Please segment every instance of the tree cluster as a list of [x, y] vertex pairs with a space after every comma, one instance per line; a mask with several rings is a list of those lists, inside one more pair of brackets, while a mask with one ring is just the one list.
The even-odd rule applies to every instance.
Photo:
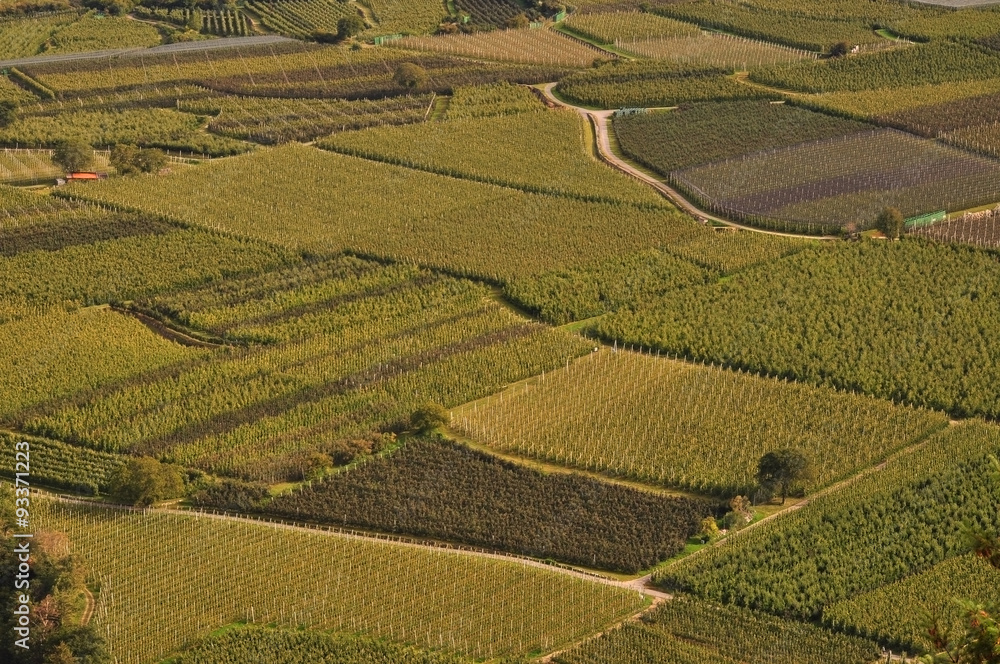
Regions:
[[112, 166], [121, 174], [146, 173], [157, 173], [167, 165], [167, 158], [163, 151], [155, 148], [142, 149], [134, 145], [124, 144], [117, 144], [111, 150], [110, 161]]

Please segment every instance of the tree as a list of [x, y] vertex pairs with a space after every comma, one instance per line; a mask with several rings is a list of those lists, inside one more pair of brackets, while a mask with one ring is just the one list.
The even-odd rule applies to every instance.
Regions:
[[438, 427], [446, 425], [450, 420], [449, 413], [445, 408], [438, 404], [432, 403], [428, 403], [415, 411], [411, 416], [410, 423], [413, 428], [422, 433], [427, 433]]
[[141, 149], [133, 145], [119, 144], [112, 147], [110, 159], [111, 165], [121, 174], [127, 174], [139, 172], [159, 172], [167, 163], [166, 155], [160, 149]]
[[137, 159], [136, 164], [139, 170], [146, 173], [157, 173], [165, 167], [167, 163], [167, 155], [161, 150], [156, 148], [140, 149]]
[[313, 39], [318, 42], [330, 44], [338, 42], [339, 37], [337, 33], [328, 31], [314, 31], [312, 34]]
[[17, 106], [15, 102], [8, 100], [0, 100], [0, 127], [5, 127], [11, 124], [16, 117], [17, 111]]
[[60, 642], [46, 654], [43, 660], [43, 664], [78, 664], [78, 661], [69, 647], [64, 642]]
[[889, 207], [883, 210], [879, 215], [876, 221], [876, 227], [888, 238], [893, 240], [897, 239], [902, 235], [904, 228], [904, 219], [901, 213], [897, 208]]
[[109, 481], [111, 496], [119, 501], [138, 506], [149, 506], [155, 502], [181, 496], [184, 490], [183, 478], [177, 468], [160, 462], [150, 457], [142, 457], [131, 460], [112, 475]]
[[530, 22], [527, 16], [523, 12], [511, 17], [506, 20], [506, 27], [513, 29], [523, 29], [529, 26]]
[[769, 491], [780, 491], [783, 505], [790, 490], [797, 483], [809, 480], [813, 477], [813, 469], [808, 459], [800, 451], [788, 449], [783, 449], [769, 452], [762, 456], [758, 465], [757, 480], [761, 487]]
[[837, 58], [845, 56], [851, 52], [851, 45], [845, 41], [841, 41], [834, 44], [830, 47], [829, 54], [831, 58]]
[[81, 139], [66, 139], [59, 142], [53, 153], [53, 162], [68, 172], [82, 171], [91, 167], [94, 162], [93, 147]]
[[406, 62], [402, 64], [396, 69], [393, 82], [402, 87], [414, 90], [422, 89], [427, 84], [429, 77], [426, 71], [421, 67], [415, 64]]
[[365, 22], [358, 16], [353, 14], [339, 19], [337, 23], [337, 39], [341, 41], [345, 40], [358, 34], [365, 29]]
[[719, 528], [717, 522], [713, 517], [707, 517], [701, 521], [699, 535], [703, 543], [706, 543], [719, 534]]

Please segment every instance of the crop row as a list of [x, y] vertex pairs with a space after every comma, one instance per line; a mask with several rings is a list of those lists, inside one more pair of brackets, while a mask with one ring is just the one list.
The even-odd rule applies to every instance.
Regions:
[[515, 0], [456, 0], [455, 5], [460, 13], [468, 15], [472, 23], [477, 25], [500, 28], [505, 27], [508, 20], [524, 12], [522, 5]]
[[44, 51], [48, 53], [67, 53], [154, 46], [160, 44], [162, 40], [160, 33], [153, 26], [124, 17], [115, 17], [99, 16], [93, 13], [87, 13], [74, 22], [56, 30], [47, 42]]
[[452, 35], [429, 37], [409, 37], [390, 43], [395, 47], [493, 60], [571, 67], [588, 67], [598, 58], [607, 57], [607, 54], [587, 44], [569, 39], [551, 30], [545, 29], [527, 30], [523, 28], [463, 35]]
[[[332, 136], [319, 142], [319, 147], [349, 155], [532, 192], [567, 196], [580, 200], [588, 200], [635, 203], [649, 207], [665, 207], [662, 198], [648, 187], [628, 178], [600, 163], [589, 155], [589, 128], [577, 113], [568, 111], [544, 111], [535, 113], [452, 120], [442, 123], [433, 122], [403, 127], [389, 127]], [[547, 150], [539, 151], [537, 146], [544, 143]]]
[[871, 227], [881, 210], [888, 206], [897, 207], [906, 217], [937, 210], [960, 210], [1000, 201], [1000, 166], [994, 160], [974, 155], [931, 141], [893, 130], [856, 132], [840, 137], [761, 152], [671, 173], [671, 181], [713, 210], [740, 219], [770, 227], [832, 232], [849, 224], [861, 229]]
[[675, 170], [735, 157], [754, 152], [849, 134], [867, 128], [864, 124], [811, 112], [788, 105], [752, 100], [691, 105], [668, 112], [640, 114], [614, 118], [614, 130], [623, 151], [630, 157], [665, 176]]
[[687, 591], [710, 600], [726, 602], [772, 613], [818, 619], [824, 608], [860, 593], [871, 591], [969, 551], [964, 522], [989, 530], [1000, 525], [996, 505], [1000, 500], [1000, 486], [990, 485], [988, 455], [1000, 451], [1000, 431], [995, 426], [972, 420], [932, 437], [920, 450], [890, 460], [884, 469], [861, 478], [847, 486], [813, 500], [805, 507], [760, 527], [749, 529], [730, 538], [724, 546], [711, 548], [654, 576], [654, 580], [668, 588]]
[[[0, 431], [0, 448], [13, 457], [16, 443], [26, 441], [30, 446], [30, 465], [32, 481], [43, 486], [53, 487], [86, 494], [94, 495], [108, 490], [110, 476], [125, 463], [123, 459], [116, 455], [98, 452], [46, 439]], [[14, 473], [10, 470], [5, 469], [0, 472], [12, 478]]]
[[559, 655], [553, 661], [557, 664], [709, 664], [730, 664], [735, 661], [755, 664], [869, 664], [879, 654], [873, 642], [832, 633], [812, 625], [782, 619], [732, 606], [722, 606], [681, 596], [669, 601], [639, 621], [628, 623], [593, 640]]
[[307, 2], [303, 0], [285, 0], [271, 1], [250, 1], [247, 7], [261, 18], [262, 23], [272, 30], [292, 37], [311, 38], [316, 31], [337, 34], [337, 24], [340, 19], [349, 16], [356, 16], [358, 12], [357, 6], [347, 0], [324, 0]]
[[995, 209], [964, 214], [952, 220], [911, 230], [911, 234], [945, 242], [950, 242], [996, 249], [1000, 248], [1000, 211]]
[[[144, 513], [36, 500], [31, 517], [42, 527], [66, 533], [76, 550], [84, 556], [101, 589], [92, 624], [106, 637], [113, 657], [123, 664], [156, 661], [192, 640], [235, 621], [352, 632], [485, 658], [548, 650], [593, 631], [638, 609], [642, 601], [638, 593], [516, 563], [262, 524], [165, 513]], [[189, 602], [177, 589], [199, 587], [199, 602]]]
[[217, 116], [208, 123], [208, 130], [233, 138], [267, 144], [283, 143], [292, 140], [306, 142], [332, 133], [376, 126], [417, 123], [425, 119], [432, 99], [432, 95], [409, 95], [373, 101], [364, 100], [352, 101], [320, 99], [290, 99], [251, 97], [216, 97], [179, 102], [178, 109], [192, 113], [211, 113]]
[[515, 86], [505, 82], [491, 85], [455, 87], [447, 108], [447, 118], [451, 120], [508, 115], [541, 110], [542, 105], [534, 94], [524, 86]]
[[[289, 145], [207, 164], [158, 178], [153, 191], [146, 177], [106, 180], [87, 187], [66, 187], [67, 193], [235, 233], [275, 242], [291, 248], [328, 252], [350, 249], [360, 253], [430, 265], [500, 281], [519, 276], [589, 264], [666, 243], [686, 235], [695, 224], [669, 210], [608, 203], [590, 203], [562, 197], [531, 194], [326, 152], [305, 146]], [[392, 183], [375, 189], [373, 182]], [[240, 196], [220, 194], [239, 190]]]
[[809, 248], [770, 264], [746, 269], [725, 282], [676, 290], [670, 298], [614, 313], [598, 322], [595, 329], [602, 335], [680, 355], [849, 390], [966, 415], [1000, 413], [1000, 392], [992, 377], [997, 370], [997, 338], [988, 331], [1000, 324], [1000, 308], [997, 304], [998, 266], [989, 251], [908, 239], [895, 243], [849, 243]]
[[603, 108], [638, 107], [667, 107], [689, 102], [737, 99], [770, 99], [774, 96], [759, 89], [739, 83], [727, 74], [728, 70], [707, 65], [674, 63], [669, 61], [640, 62], [619, 62], [615, 61], [595, 69], [570, 75], [560, 80], [556, 90], [569, 99], [583, 104]]
[[756, 463], [765, 452], [787, 447], [797, 449], [812, 460], [816, 476], [807, 488], [811, 491], [864, 468], [945, 423], [943, 415], [900, 407], [865, 397], [724, 370], [720, 368], [686, 364], [649, 354], [615, 351], [594, 354], [540, 380], [456, 412], [453, 424], [467, 436], [500, 450], [657, 484], [724, 494], [750, 494], [755, 486]]
[[648, 58], [669, 60], [684, 63], [697, 63], [744, 70], [780, 63], [794, 62], [815, 57], [814, 53], [728, 35], [705, 34], [692, 37], [663, 38], [631, 41], [617, 40], [614, 44], [621, 50]]
[[[309, 454], [337, 441], [404, 423], [413, 410], [426, 401], [454, 405], [486, 395], [503, 385], [560, 364], [588, 347], [584, 341], [528, 324], [487, 299], [485, 289], [467, 282], [410, 271], [410, 279], [384, 285], [371, 281], [377, 274], [348, 279], [358, 291], [315, 284], [306, 290], [318, 298], [310, 305], [298, 297], [276, 299], [277, 309], [210, 332], [267, 345], [214, 354], [200, 362], [135, 382], [111, 393], [102, 393], [53, 406], [22, 424], [29, 431], [107, 451], [129, 451], [168, 456], [178, 462], [214, 472], [272, 481], [305, 476]], [[195, 323], [206, 318], [192, 314], [183, 318]]]
[[579, 34], [605, 44], [615, 44], [621, 41], [638, 41], [662, 38], [685, 37], [697, 37], [702, 33], [697, 26], [687, 23], [640, 12], [609, 12], [605, 13], [579, 14], [575, 12], [565, 23], [566, 27]]
[[698, 499], [668, 497], [571, 474], [544, 474], [456, 444], [442, 441], [416, 439], [387, 457], [377, 458], [354, 469], [331, 475], [303, 490], [277, 497], [263, 508], [267, 513], [291, 518], [421, 536], [464, 543], [626, 573], [636, 573], [678, 553], [707, 516], [715, 516], [718, 506]]

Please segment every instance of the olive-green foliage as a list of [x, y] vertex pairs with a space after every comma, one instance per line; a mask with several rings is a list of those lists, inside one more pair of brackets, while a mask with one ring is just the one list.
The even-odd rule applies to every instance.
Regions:
[[422, 263], [500, 281], [519, 276], [584, 265], [663, 244], [687, 234], [696, 224], [672, 210], [640, 208], [629, 204], [602, 204], [516, 191], [326, 152], [305, 146], [291, 145], [212, 163], [157, 178], [152, 189], [148, 177], [110, 179], [85, 187], [73, 187], [72, 194], [112, 204], [148, 210], [193, 224], [202, 224], [303, 249], [326, 252], [348, 249], [364, 254]]
[[428, 433], [439, 427], [447, 425], [450, 420], [449, 412], [442, 405], [435, 403], [427, 403], [422, 406], [413, 412], [410, 418], [410, 425], [419, 432], [424, 433]]
[[611, 259], [593, 267], [549, 272], [538, 276], [514, 280], [506, 286], [505, 293], [520, 305], [548, 322], [559, 325], [600, 315], [621, 307], [665, 296], [677, 288], [709, 282], [716, 274], [663, 251], [652, 250], [620, 258]]
[[881, 89], [950, 82], [993, 79], [1000, 66], [1000, 54], [982, 47], [963, 43], [936, 42], [931, 44], [834, 59], [764, 68], [751, 72], [751, 79], [767, 85], [813, 93]]
[[184, 481], [179, 469], [149, 457], [142, 457], [129, 460], [126, 464], [115, 471], [109, 479], [109, 493], [112, 498], [123, 503], [144, 507], [160, 501], [181, 496], [184, 490]]
[[875, 643], [859, 638], [833, 633], [812, 625], [782, 619], [732, 606], [723, 606], [682, 596], [669, 601], [637, 622], [626, 624], [591, 641], [559, 655], [554, 660], [555, 664], [734, 664], [866, 664], [875, 660], [878, 650]]
[[761, 458], [758, 465], [757, 480], [763, 489], [769, 493], [780, 493], [783, 505], [789, 492], [815, 478], [815, 471], [808, 457], [802, 451], [788, 448], [782, 448], [765, 453]]
[[423, 650], [366, 636], [280, 629], [272, 629], [254, 626], [232, 629], [209, 637], [182, 653], [176, 664], [221, 664], [225, 662], [265, 661], [271, 664], [295, 664], [305, 661], [315, 664], [467, 664], [470, 660], [455, 654]]
[[636, 203], [653, 207], [667, 207], [666, 202], [651, 188], [599, 162], [592, 154], [590, 132], [585, 120], [576, 113], [568, 110], [548, 111], [537, 105], [539, 112], [493, 117], [481, 117], [376, 129], [339, 134], [319, 142], [320, 147], [342, 153], [463, 178], [517, 188], [530, 192], [563, 195], [578, 199]]
[[899, 243], [865, 242], [811, 248], [787, 258], [737, 274], [728, 282], [680, 290], [667, 300], [611, 315], [598, 323], [597, 330], [604, 335], [687, 356], [730, 364], [819, 384], [825, 384], [958, 413], [995, 415], [1000, 413], [1000, 388], [995, 380], [998, 337], [990, 331], [1000, 326], [999, 266], [989, 252], [906, 239]]
[[735, 101], [729, 102], [686, 105], [672, 111], [625, 116], [614, 119], [614, 130], [624, 152], [629, 156], [664, 175], [671, 171], [758, 151], [843, 135], [867, 128], [864, 124], [808, 111], [785, 104], [772, 104], [765, 101]]
[[876, 221], [876, 228], [880, 230], [888, 239], [899, 239], [904, 230], [904, 218], [900, 211], [896, 208], [889, 207], [883, 210], [879, 215]]
[[121, 174], [140, 173], [157, 173], [166, 165], [167, 161], [166, 155], [160, 150], [154, 148], [142, 149], [133, 145], [119, 144], [112, 148], [110, 158], [111, 165]]
[[417, 90], [424, 88], [428, 81], [428, 74], [423, 68], [416, 64], [408, 62], [404, 62], [397, 67], [394, 76], [394, 81], [400, 86], [408, 89]]
[[961, 598], [983, 603], [1000, 603], [1000, 571], [972, 553], [945, 560], [925, 571], [827, 607], [823, 614], [824, 622], [840, 629], [847, 629], [912, 649], [927, 649], [929, 645], [929, 620], [939, 618], [944, 626], [957, 630], [961, 617], [961, 608], [956, 599]]
[[457, 87], [453, 92], [447, 108], [447, 119], [452, 120], [514, 114], [542, 110], [543, 106], [538, 98], [526, 86], [515, 86], [505, 82], [491, 85]]
[[602, 108], [637, 107], [667, 107], [689, 102], [740, 99], [770, 99], [776, 96], [755, 87], [742, 84], [729, 77], [726, 69], [679, 64], [665, 61], [614, 61], [597, 68], [570, 75], [560, 80], [556, 91], [571, 101]]
[[68, 172], [83, 171], [91, 167], [94, 162], [93, 148], [90, 144], [80, 138], [62, 138], [56, 143], [52, 158], [54, 163], [62, 167]]
[[825, 607], [914, 574], [968, 550], [963, 521], [979, 527], [996, 529], [1000, 524], [1000, 516], [996, 510], [1000, 489], [985, 482], [991, 467], [986, 456], [1000, 450], [1000, 428], [975, 420], [953, 427], [930, 438], [924, 446], [890, 460], [883, 470], [869, 474], [834, 492], [820, 496], [802, 508], [766, 524], [742, 531], [722, 547], [714, 547], [653, 577], [665, 587], [768, 612], [817, 619]]
[[88, 14], [71, 24], [56, 30], [49, 40], [45, 49], [45, 53], [60, 53], [79, 52], [154, 46], [161, 42], [161, 35], [154, 26], [125, 17], [107, 17]]

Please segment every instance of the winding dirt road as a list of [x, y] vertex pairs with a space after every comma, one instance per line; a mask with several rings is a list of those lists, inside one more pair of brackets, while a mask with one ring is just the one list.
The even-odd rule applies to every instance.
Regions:
[[595, 131], [598, 155], [604, 161], [613, 167], [639, 180], [655, 189], [679, 208], [691, 215], [703, 223], [712, 222], [743, 230], [770, 235], [817, 240], [833, 240], [838, 238], [831, 236], [816, 236], [766, 230], [740, 224], [711, 214], [697, 207], [674, 189], [662, 181], [649, 175], [616, 156], [611, 149], [610, 134], [608, 120], [613, 114], [614, 110], [592, 110], [572, 105], [557, 98], [552, 91], [557, 83], [547, 83], [541, 90], [546, 99], [551, 103], [560, 107], [572, 109], [589, 120]]

